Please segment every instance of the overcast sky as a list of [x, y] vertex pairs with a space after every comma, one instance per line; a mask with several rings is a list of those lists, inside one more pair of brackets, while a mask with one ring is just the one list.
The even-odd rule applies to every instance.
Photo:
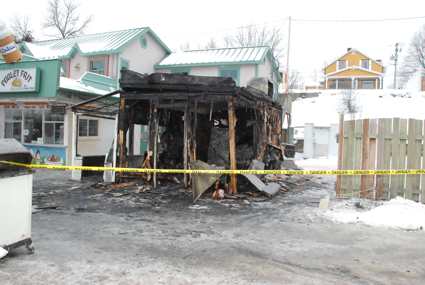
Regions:
[[[286, 41], [288, 25], [287, 17], [291, 16], [295, 19], [376, 19], [425, 16], [425, 0], [386, 1], [368, 0], [345, 1], [327, 0], [315, 1], [297, 0], [289, 1], [277, 0], [245, 1], [235, 0], [223, 0], [205, 1], [197, 0], [175, 1], [171, 0], [149, 1], [120, 0], [116, 1], [95, 0], [85, 1], [80, 0], [82, 15], [93, 15], [93, 20], [86, 32], [91, 33], [146, 26], [150, 26], [172, 50], [178, 50], [180, 46], [189, 43], [191, 47], [196, 48], [214, 37], [218, 42], [226, 35], [237, 32], [238, 27], [252, 24], [262, 26], [279, 27]], [[391, 73], [390, 58], [395, 42], [401, 42], [406, 48], [413, 34], [425, 23], [425, 19], [393, 22], [309, 22], [293, 21], [290, 54], [290, 67], [302, 71], [306, 81], [310, 81], [320, 74], [325, 62], [331, 62], [344, 53], [347, 47], [356, 48], [375, 59], [382, 59], [387, 68], [387, 72]], [[42, 26], [43, 19], [46, 14], [47, 0], [20, 0], [0, 10], [0, 18], [5, 21], [15, 15], [22, 16], [29, 15], [37, 39], [46, 38], [47, 31], [43, 31]], [[285, 64], [286, 59], [281, 63]]]

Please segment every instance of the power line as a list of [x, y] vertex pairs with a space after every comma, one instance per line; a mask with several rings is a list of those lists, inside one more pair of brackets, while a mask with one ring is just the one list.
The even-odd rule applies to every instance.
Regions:
[[292, 18], [292, 21], [301, 22], [334, 22], [345, 23], [366, 22], [390, 22], [403, 21], [407, 21], [425, 19], [425, 16], [417, 16], [415, 17], [405, 17], [393, 18], [389, 18], [371, 19], [373, 18], [365, 19], [314, 19]]

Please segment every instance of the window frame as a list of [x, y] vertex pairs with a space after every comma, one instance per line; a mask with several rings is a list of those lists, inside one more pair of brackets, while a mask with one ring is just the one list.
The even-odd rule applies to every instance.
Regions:
[[[98, 119], [80, 118], [78, 120], [78, 137], [81, 138], [95, 138], [99, 137], [99, 121]], [[96, 122], [96, 131], [95, 135], [90, 135], [90, 121], [92, 121]], [[80, 129], [82, 125], [82, 121], [86, 121], [86, 127], [85, 134], [81, 134], [81, 129]]]
[[[360, 67], [363, 69], [367, 70], [371, 70], [371, 64], [370, 59], [360, 59]], [[363, 65], [363, 62], [367, 62], [368, 67], [366, 69]]]
[[[44, 145], [65, 146], [65, 115], [61, 114], [64, 120], [60, 121], [46, 121], [46, 112], [51, 111], [50, 109], [46, 108], [30, 108], [26, 109], [8, 108], [4, 108], [4, 110], [14, 110], [18, 111], [21, 115], [21, 120], [15, 120], [5, 119], [4, 137], [6, 138], [6, 123], [10, 123], [14, 124], [19, 123], [20, 125], [20, 138], [18, 141], [24, 144], [35, 145]], [[32, 110], [30, 109], [36, 110], [40, 110], [42, 117], [42, 128], [41, 133], [42, 131], [41, 139], [42, 137], [42, 143], [25, 142], [25, 137], [24, 133], [25, 125], [26, 110]], [[54, 143], [46, 143], [46, 123], [54, 123]], [[62, 143], [57, 143], [55, 133], [56, 135], [56, 124], [63, 124], [63, 131], [62, 138], [58, 141]]]
[[123, 63], [125, 63], [126, 67], [125, 66], [125, 70], [128, 70], [130, 67], [130, 61], [124, 58], [120, 57], [120, 71], [123, 70]]
[[[240, 66], [223, 66], [219, 68], [219, 76], [222, 77], [228, 77], [232, 78], [235, 82], [237, 86], [240, 86]], [[236, 72], [236, 78], [234, 78], [231, 76], [223, 75], [223, 73], [228, 72], [230, 71], [232, 72]]]
[[[108, 74], [109, 64], [108, 66], [109, 61], [109, 57], [106, 55], [102, 56], [95, 56], [89, 57], [88, 62], [88, 71], [97, 74], [106, 76], [110, 76]], [[94, 71], [92, 67], [94, 62], [103, 62], [103, 73], [98, 72]]]
[[145, 36], [146, 35], [142, 35], [139, 40], [140, 46], [144, 49], [146, 49], [148, 45], [147, 40]]
[[[336, 66], [337, 64], [337, 70], [342, 70], [347, 68], [348, 64], [347, 60], [337, 60]], [[344, 63], [344, 67], [342, 68], [340, 68], [340, 61], [342, 64], [342, 62]]]
[[188, 73], [186, 74], [190, 75], [191, 69], [190, 67], [174, 67], [170, 69], [170, 72], [173, 74], [177, 74]]

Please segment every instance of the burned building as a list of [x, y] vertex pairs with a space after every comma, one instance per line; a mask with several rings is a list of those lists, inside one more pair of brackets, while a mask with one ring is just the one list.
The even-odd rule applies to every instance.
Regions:
[[[141, 74], [128, 70], [122, 70], [119, 93], [115, 92], [74, 106], [73, 110], [77, 115], [106, 117], [117, 120], [117, 135], [113, 150], [113, 166], [164, 169], [190, 169], [195, 167], [197, 161], [227, 169], [248, 169], [253, 160], [264, 162], [267, 168], [278, 168], [283, 155], [281, 144], [282, 108], [269, 95], [251, 87], [238, 87], [231, 78], [217, 77], [191, 76], [184, 74], [155, 73], [149, 75]], [[144, 154], [134, 155], [134, 128], [138, 125], [148, 126], [149, 134], [148, 150]], [[121, 180], [133, 177], [141, 177], [140, 173], [116, 172], [116, 179]], [[229, 181], [229, 193], [237, 193], [237, 175], [231, 175]], [[190, 175], [184, 175], [185, 186], [190, 185]], [[154, 172], [152, 178], [155, 187], [159, 176]]]

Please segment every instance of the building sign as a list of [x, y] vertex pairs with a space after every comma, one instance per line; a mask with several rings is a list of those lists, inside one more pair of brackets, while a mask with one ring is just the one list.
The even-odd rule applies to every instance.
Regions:
[[28, 92], [38, 92], [39, 83], [38, 85], [39, 78], [39, 73], [37, 68], [18, 68], [12, 69], [0, 70], [0, 93]]

